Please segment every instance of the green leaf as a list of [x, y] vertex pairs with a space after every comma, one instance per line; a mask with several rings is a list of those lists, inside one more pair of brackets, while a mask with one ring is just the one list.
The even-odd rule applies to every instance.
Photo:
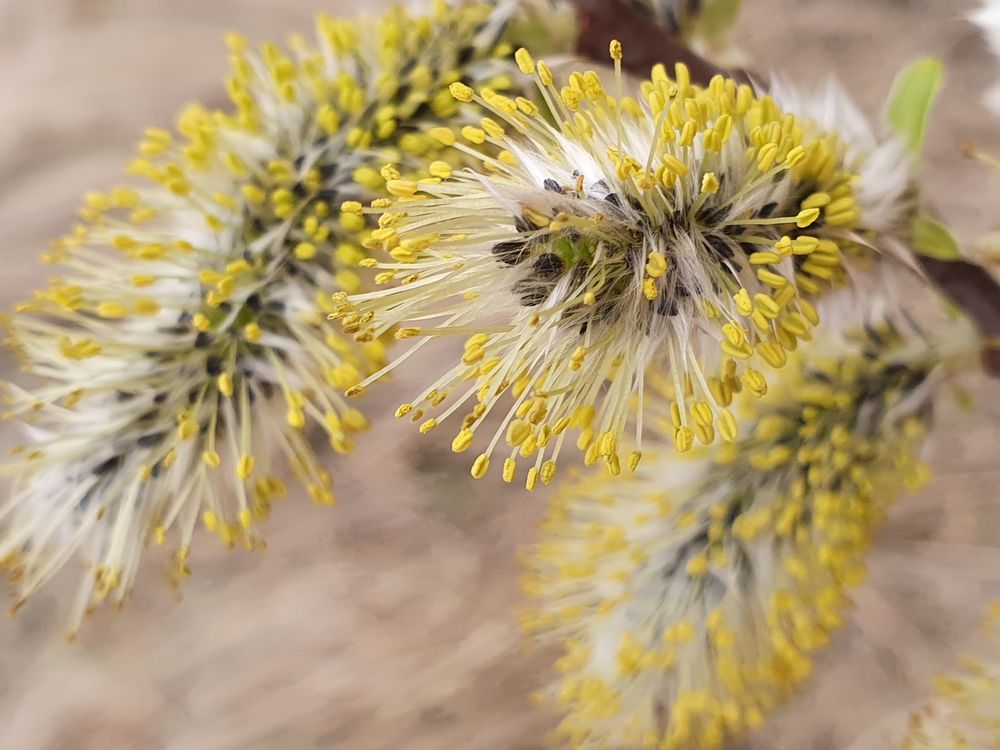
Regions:
[[732, 27], [738, 19], [741, 7], [741, 0], [713, 0], [706, 3], [702, 10], [698, 23], [698, 29], [705, 38], [710, 40], [719, 38]]
[[890, 99], [888, 113], [889, 122], [899, 135], [904, 138], [911, 151], [919, 157], [923, 148], [930, 113], [943, 82], [944, 72], [944, 64], [939, 58], [927, 57], [917, 61], [902, 71], [896, 78]]
[[945, 261], [958, 260], [961, 256], [958, 243], [948, 228], [943, 224], [927, 216], [918, 216], [913, 222], [913, 241], [914, 249], [919, 253], [926, 256]]

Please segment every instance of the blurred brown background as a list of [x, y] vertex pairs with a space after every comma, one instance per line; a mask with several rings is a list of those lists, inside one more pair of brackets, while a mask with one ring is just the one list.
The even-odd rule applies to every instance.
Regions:
[[[466, 461], [382, 416], [353, 460], [333, 459], [340, 503], [334, 511], [316, 509], [298, 496], [286, 501], [269, 524], [269, 551], [256, 555], [220, 550], [213, 539], [203, 539], [181, 602], [164, 586], [163, 558], [151, 553], [134, 601], [121, 615], [103, 612], [88, 622], [78, 643], [68, 647], [60, 637], [65, 611], [57, 597], [73, 588], [75, 570], [0, 628], [0, 749], [5, 750], [329, 750], [406, 749], [536, 750], [553, 718], [529, 706], [527, 693], [546, 679], [547, 659], [521, 646], [516, 626], [518, 547], [528, 541], [545, 499], [467, 479]], [[192, 98], [218, 102], [226, 62], [221, 33], [235, 28], [258, 40], [308, 28], [314, 10], [356, 13], [360, 4], [349, 0], [0, 0], [0, 307], [8, 309], [46, 274], [33, 260], [51, 238], [68, 228], [83, 190], [111, 185], [145, 124], [168, 124], [179, 106]], [[818, 680], [750, 744], [754, 748], [842, 748], [863, 733], [857, 748], [888, 747], [894, 719], [929, 691], [929, 679], [972, 634], [985, 601], [1000, 598], [1000, 553], [997, 549], [1000, 415], [997, 386], [973, 378], [976, 409], [963, 414], [945, 398], [932, 455], [938, 478], [928, 490], [899, 504], [871, 559], [871, 581], [858, 591], [856, 618], [817, 664]], [[926, 189], [966, 240], [999, 223], [1000, 177], [959, 157], [967, 140], [1000, 154], [1000, 131], [979, 105], [979, 93], [1000, 76], [1000, 67], [962, 16], [972, 3], [953, 0], [746, 0], [740, 43], [759, 71], [781, 70], [805, 85], [836, 72], [871, 113], [879, 110], [896, 69], [918, 54], [934, 52], [949, 62], [949, 81], [931, 137]], [[374, 398], [367, 408], [376, 415], [391, 406]], [[4, 354], [0, 376], [10, 378], [14, 366]]]

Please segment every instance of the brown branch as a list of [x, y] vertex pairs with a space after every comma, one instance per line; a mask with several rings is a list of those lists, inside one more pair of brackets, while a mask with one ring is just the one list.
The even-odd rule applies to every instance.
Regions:
[[[574, 0], [578, 13], [579, 30], [578, 53], [583, 57], [602, 62], [608, 61], [610, 40], [621, 40], [625, 49], [624, 66], [632, 72], [646, 74], [654, 64], [683, 62], [688, 66], [694, 81], [706, 85], [713, 75], [720, 73], [746, 80], [748, 75], [742, 71], [725, 71], [697, 55], [678, 37], [659, 27], [632, 4], [623, 0]], [[983, 367], [993, 376], [1000, 377], [1000, 285], [985, 268], [966, 261], [942, 261], [920, 255], [919, 261], [924, 271], [940, 290], [962, 309], [977, 326], [984, 339], [982, 350]]]

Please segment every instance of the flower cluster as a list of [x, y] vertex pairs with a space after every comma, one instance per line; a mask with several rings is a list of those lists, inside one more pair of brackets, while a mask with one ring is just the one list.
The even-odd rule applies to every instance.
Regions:
[[342, 392], [384, 365], [385, 345], [377, 336], [359, 345], [328, 320], [330, 289], [359, 292], [358, 267], [371, 226], [350, 204], [389, 195], [402, 176], [382, 164], [413, 162], [405, 180], [431, 178], [422, 161], [434, 157], [436, 174], [462, 161], [423, 131], [458, 114], [447, 86], [462, 79], [506, 90], [512, 49], [505, 39], [510, 14], [489, 4], [438, 4], [430, 15], [413, 16], [398, 7], [377, 19], [341, 21], [320, 15], [314, 43], [295, 36], [288, 52], [271, 43], [256, 52], [238, 35], [228, 38], [232, 61], [227, 112], [192, 105], [180, 115], [176, 132], [148, 129], [128, 170], [134, 182], [86, 197], [81, 223], [45, 257], [60, 266], [59, 276], [20, 308], [11, 325], [11, 340], [27, 371], [45, 381], [33, 391], [9, 386], [9, 414], [27, 422], [31, 439], [3, 470], [15, 483], [1, 510], [0, 558], [19, 585], [15, 607], [79, 552], [89, 567], [71, 618], [74, 630], [85, 610], [109, 597], [120, 602], [128, 595], [145, 544], [175, 539], [178, 576], [183, 574], [198, 520], [229, 544], [260, 545], [256, 527], [286, 488], [271, 453], [283, 454], [317, 503], [333, 504], [332, 478], [317, 456], [307, 425], [323, 429], [334, 451], [347, 451], [367, 420], [345, 402]]
[[[377, 280], [391, 288], [334, 300], [346, 329], [365, 342], [395, 331], [396, 337], [423, 339], [386, 369], [395, 367], [433, 338], [466, 336], [462, 357], [397, 411], [431, 430], [461, 410], [452, 449], [466, 451], [492, 411], [503, 416], [471, 469], [476, 478], [485, 475], [496, 450], [506, 453], [502, 475], [511, 482], [519, 456], [531, 462], [526, 485], [551, 480], [570, 427], [580, 429], [576, 444], [590, 463], [603, 457], [613, 474], [621, 471], [618, 444], [628, 427], [633, 399], [639, 400], [635, 448], [625, 461], [634, 470], [642, 450], [644, 377], [651, 366], [670, 374], [676, 386], [674, 443], [681, 452], [714, 439], [737, 440], [737, 425], [728, 405], [738, 389], [762, 395], [767, 391], [766, 371], [781, 367], [819, 321], [813, 301], [828, 289], [849, 283], [849, 272], [877, 258], [880, 236], [866, 220], [865, 182], [846, 160], [855, 150], [837, 133], [743, 84], [718, 76], [706, 87], [693, 85], [681, 64], [672, 80], [661, 65], [642, 86], [642, 103], [621, 94], [621, 45], [612, 43], [618, 90], [609, 96], [596, 72], [575, 73], [559, 88], [549, 67], [522, 49], [515, 56], [523, 73], [536, 79], [541, 103], [455, 83], [453, 96], [489, 111], [478, 127], [439, 128], [430, 134], [459, 152], [482, 159], [482, 169], [453, 174], [436, 162], [428, 167], [441, 183], [400, 180], [389, 186], [400, 199], [388, 209], [366, 209], [381, 216], [371, 239], [391, 256], [387, 262], [364, 261], [381, 269]], [[373, 375], [351, 393], [380, 378], [385, 371]]]
[[995, 747], [1000, 733], [1000, 603], [991, 607], [984, 635], [990, 650], [983, 656], [962, 656], [962, 672], [939, 678], [937, 686], [938, 698], [919, 712], [912, 715], [907, 733], [901, 747], [905, 750], [962, 750], [966, 748]]
[[848, 587], [864, 578], [864, 555], [873, 528], [901, 487], [919, 485], [928, 473], [918, 456], [927, 426], [939, 359], [921, 342], [907, 342], [892, 325], [870, 326], [840, 358], [831, 347], [812, 346], [764, 400], [742, 439], [695, 457], [676, 457], [670, 450], [643, 465], [628, 482], [595, 475], [562, 489], [542, 526], [542, 539], [530, 554], [524, 590], [538, 602], [522, 619], [527, 631], [565, 646], [557, 667], [564, 674], [543, 696], [566, 714], [558, 735], [571, 747], [640, 746], [654, 748], [713, 748], [755, 726], [811, 671], [810, 652], [824, 645], [840, 622]]

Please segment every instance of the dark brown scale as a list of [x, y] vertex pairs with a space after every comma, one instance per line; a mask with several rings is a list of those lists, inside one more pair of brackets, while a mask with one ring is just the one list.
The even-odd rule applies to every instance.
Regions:
[[543, 182], [543, 186], [545, 190], [562, 194], [563, 190], [562, 186], [555, 180], [551, 178], [546, 178]]
[[165, 392], [160, 392], [155, 395], [153, 399], [153, 404], [163, 404], [167, 399], [169, 395]]
[[507, 266], [514, 266], [523, 262], [529, 254], [529, 249], [527, 241], [523, 240], [511, 240], [498, 243], [492, 247], [491, 251], [498, 261]]
[[717, 226], [725, 222], [730, 213], [730, 207], [727, 205], [722, 207], [712, 208], [706, 205], [698, 212], [696, 219], [701, 223], [708, 226]]
[[524, 279], [517, 282], [513, 285], [512, 291], [520, 300], [522, 306], [529, 307], [537, 306], [543, 303], [548, 297], [552, 289], [552, 285], [532, 279]]
[[263, 304], [259, 294], [255, 293], [247, 297], [245, 304], [251, 310], [258, 313], [262, 308]]
[[623, 208], [621, 198], [617, 193], [610, 193], [603, 199], [607, 202], [619, 209]]
[[206, 360], [206, 371], [209, 375], [214, 377], [220, 375], [224, 370], [223, 361], [221, 357], [213, 355], [208, 357]]
[[543, 253], [536, 259], [532, 265], [532, 271], [537, 278], [544, 281], [553, 281], [559, 278], [563, 272], [564, 268], [563, 260], [557, 255], [553, 253]]
[[211, 344], [212, 338], [207, 332], [199, 332], [196, 337], [194, 343], [194, 347], [197, 349], [202, 349], [206, 348]]
[[92, 473], [97, 476], [101, 476], [109, 473], [119, 468], [123, 461], [123, 457], [120, 455], [116, 455], [98, 464], [92, 469]]
[[135, 398], [137, 394], [133, 392], [125, 391], [117, 391], [115, 395], [116, 395], [116, 400], [121, 403], [127, 402]]
[[770, 218], [774, 213], [778, 206], [778, 202], [770, 202], [762, 207], [758, 212], [758, 218]]
[[711, 234], [706, 236], [706, 242], [713, 255], [720, 259], [726, 260], [730, 260], [735, 257], [735, 253], [732, 248], [730, 241], [718, 235]]
[[657, 300], [655, 309], [655, 313], [660, 316], [667, 317], [672, 317], [678, 314], [679, 308], [676, 299], [671, 296], [660, 295]]
[[136, 442], [139, 447], [146, 448], [155, 446], [162, 440], [165, 434], [164, 432], [158, 432], [141, 436]]
[[470, 45], [465, 47], [460, 50], [457, 56], [457, 62], [459, 66], [464, 66], [472, 59], [476, 52], [476, 48]]
[[518, 231], [523, 233], [535, 231], [535, 227], [526, 219], [523, 217], [519, 216], [515, 218], [515, 227]]

